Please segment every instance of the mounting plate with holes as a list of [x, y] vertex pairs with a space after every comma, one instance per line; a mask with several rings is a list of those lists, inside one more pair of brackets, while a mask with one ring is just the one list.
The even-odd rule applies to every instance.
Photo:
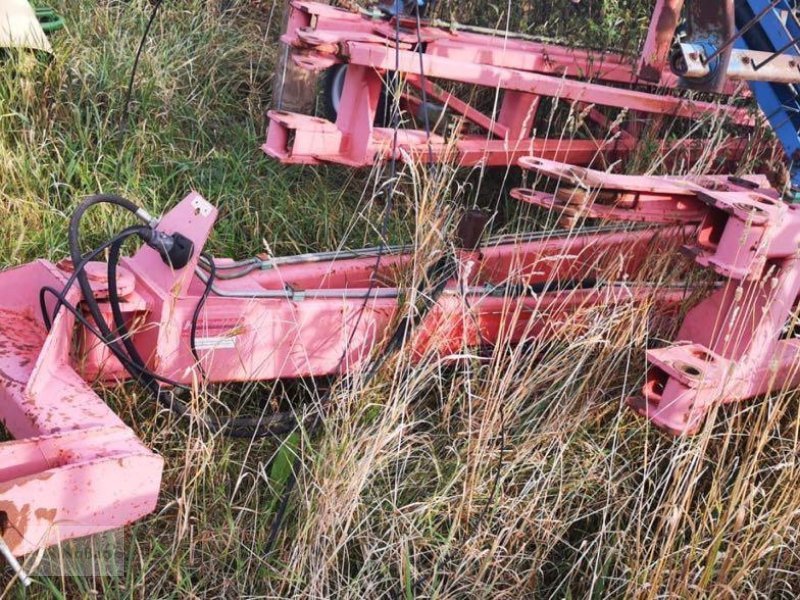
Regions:
[[192, 207], [196, 215], [199, 215], [203, 217], [207, 217], [211, 215], [213, 211], [212, 205], [208, 202], [200, 197], [196, 197], [192, 202]]

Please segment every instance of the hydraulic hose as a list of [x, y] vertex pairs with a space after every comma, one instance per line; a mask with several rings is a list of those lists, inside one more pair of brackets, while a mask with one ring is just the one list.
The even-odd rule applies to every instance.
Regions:
[[[145, 228], [139, 228], [127, 237], [121, 237], [110, 246], [108, 261], [108, 278], [109, 300], [115, 328], [109, 339], [114, 340], [121, 340], [127, 355], [135, 366], [135, 370], [129, 372], [155, 394], [159, 403], [181, 417], [191, 414], [191, 409], [172, 394], [165, 394], [154, 373], [150, 371], [134, 343], [123, 314], [118, 289], [118, 268], [122, 247], [128, 237], [137, 234], [144, 238], [149, 231]], [[260, 438], [288, 433], [296, 425], [296, 421], [291, 415], [278, 414], [263, 418], [237, 418], [222, 420], [212, 417], [202, 417], [202, 421], [212, 434], [222, 433], [231, 438]], [[177, 382], [166, 380], [167, 384], [183, 389], [189, 388]], [[207, 293], [198, 305], [202, 309]], [[195, 316], [200, 313], [197, 309]]]
[[[122, 197], [110, 195], [100, 195], [87, 198], [80, 204], [71, 218], [69, 228], [69, 242], [71, 258], [74, 266], [86, 263], [80, 248], [80, 223], [87, 210], [98, 204], [110, 204], [118, 206], [141, 218], [142, 211], [132, 202]], [[103, 341], [116, 357], [126, 356], [124, 350], [119, 346], [105, 320], [96, 300], [85, 268], [76, 268], [74, 275], [79, 285], [85, 303], [98, 329], [101, 333]], [[159, 394], [159, 386], [153, 382], [151, 378], [143, 378], [140, 369], [134, 368], [130, 374], [137, 380], [141, 379], [151, 392]], [[137, 228], [119, 237], [112, 245], [121, 244], [129, 237], [137, 233], [141, 230]]]
[[[145, 386], [159, 402], [180, 417], [190, 414], [190, 408], [172, 395], [168, 398], [164, 393], [161, 383], [187, 389], [181, 384], [161, 377], [150, 371], [131, 339], [121, 308], [117, 282], [117, 270], [122, 247], [126, 240], [134, 236], [147, 240], [152, 239], [152, 227], [132, 227], [125, 230], [100, 248], [110, 247], [108, 267], [109, 301], [112, 310], [115, 332], [108, 326], [93, 292], [85, 267], [88, 261], [97, 256], [103, 249], [98, 249], [83, 257], [80, 248], [80, 223], [87, 210], [98, 204], [111, 204], [125, 209], [150, 225], [155, 222], [149, 214], [125, 198], [109, 195], [100, 195], [88, 198], [81, 203], [71, 218], [69, 230], [69, 241], [71, 258], [76, 268], [70, 280], [77, 280], [81, 290], [84, 302], [96, 326], [99, 337], [135, 380]], [[204, 422], [212, 433], [222, 433], [233, 438], [257, 438], [277, 435], [288, 432], [297, 424], [292, 415], [278, 414], [265, 418], [248, 418], [224, 420], [213, 418], [203, 418]], [[61, 305], [65, 305], [64, 296], [54, 293]]]
[[63, 303], [61, 296], [66, 297], [66, 294], [75, 282], [79, 272], [86, 268], [87, 265], [96, 258], [122, 236], [128, 237], [128, 233], [139, 227], [133, 227], [125, 230], [110, 240], [105, 242], [84, 256], [80, 264], [73, 264], [73, 272], [65, 284], [62, 293], [56, 296], [58, 299], [53, 309], [52, 314], [43, 304], [42, 311], [42, 316], [45, 327], [48, 332], [51, 329], [52, 323], [57, 316]]

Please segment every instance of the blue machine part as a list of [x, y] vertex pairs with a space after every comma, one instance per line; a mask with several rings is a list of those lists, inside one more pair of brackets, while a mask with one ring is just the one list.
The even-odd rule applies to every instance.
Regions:
[[[789, 161], [790, 167], [792, 189], [796, 200], [800, 199], [798, 195], [800, 191], [800, 88], [796, 85], [761, 82], [750, 82], [750, 87], [755, 98], [783, 147]], [[735, 48], [760, 51], [775, 52], [788, 47], [783, 53], [795, 55], [800, 54], [796, 45], [791, 42], [800, 40], [800, 26], [794, 13], [794, 3], [783, 1], [772, 10], [768, 10], [760, 22], [737, 41]], [[741, 28], [773, 3], [769, 0], [746, 0], [737, 3], [736, 12], [737, 25]]]
[[392, 2], [388, 2], [381, 7], [384, 11], [393, 16], [407, 14], [409, 14], [414, 7], [417, 6], [422, 14], [429, 3], [428, 0], [395, 0]]

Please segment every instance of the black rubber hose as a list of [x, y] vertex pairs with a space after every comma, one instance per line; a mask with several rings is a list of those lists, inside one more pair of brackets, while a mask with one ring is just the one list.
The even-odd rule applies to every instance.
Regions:
[[[87, 210], [98, 204], [112, 204], [125, 209], [135, 215], [139, 214], [139, 208], [132, 202], [122, 197], [110, 195], [99, 195], [87, 198], [80, 204], [71, 218], [69, 228], [69, 240], [70, 252], [73, 264], [77, 265], [82, 263], [84, 258], [81, 253], [80, 246], [80, 223]], [[114, 355], [121, 360], [127, 355], [114, 338], [114, 334], [108, 326], [96, 300], [87, 274], [84, 269], [74, 271], [82, 293], [83, 299], [98, 329], [102, 334], [101, 338]], [[151, 392], [158, 394], [160, 390], [160, 386], [150, 378], [144, 376], [139, 368], [134, 368], [130, 372], [134, 379], [141, 380]], [[112, 243], [112, 248], [135, 233], [131, 233]]]
[[110, 240], [105, 242], [84, 256], [80, 265], [73, 265], [73, 272], [66, 282], [61, 294], [56, 303], [51, 314], [47, 309], [45, 304], [42, 309], [42, 316], [45, 327], [48, 332], [51, 329], [52, 323], [56, 318], [63, 303], [61, 297], [66, 298], [68, 292], [77, 278], [77, 272], [86, 268], [86, 266], [114, 243], [118, 239], [123, 236], [127, 237], [129, 232], [138, 228], [138, 226], [129, 228], [125, 230]]
[[[127, 238], [123, 236], [111, 245], [107, 266], [109, 298], [115, 328], [110, 339], [121, 341], [130, 359], [138, 366], [142, 375], [151, 375], [144, 360], [133, 343], [122, 312], [118, 289], [117, 270], [120, 258], [122, 246]], [[134, 234], [141, 232], [136, 230]]]
[[[115, 329], [111, 339], [121, 340], [127, 353], [135, 367], [133, 371], [128, 370], [134, 378], [139, 380], [155, 394], [158, 402], [181, 417], [191, 414], [191, 409], [184, 403], [172, 395], [168, 398], [156, 380], [157, 376], [149, 369], [133, 342], [122, 312], [118, 289], [117, 272], [122, 246], [127, 238], [122, 238], [113, 243], [109, 252], [108, 274], [109, 303], [111, 308]], [[233, 438], [261, 438], [282, 435], [290, 432], [297, 424], [292, 414], [280, 413], [262, 418], [236, 418], [225, 420], [220, 420], [214, 417], [202, 417], [202, 422], [213, 434], [220, 433]], [[167, 382], [180, 388], [187, 389], [184, 385], [174, 382]], [[195, 315], [200, 314], [197, 309]]]
[[[68, 301], [65, 295], [49, 285], [40, 289], [39, 297], [40, 305], [43, 311], [47, 311], [46, 302], [46, 296], [48, 293], [55, 297], [60, 302], [61, 306], [71, 312], [78, 322], [104, 343], [106, 343], [100, 331], [74, 306]], [[130, 368], [137, 368], [127, 356], [119, 356], [117, 357], [130, 373]], [[176, 383], [154, 374], [152, 375], [155, 379], [167, 385], [173, 385]]]
[[[134, 379], [141, 382], [156, 398], [162, 404], [180, 416], [188, 414], [190, 409], [176, 398], [166, 399], [156, 376], [148, 370], [135, 348], [133, 356], [129, 356], [105, 321], [94, 294], [87, 274], [84, 269], [79, 269], [75, 274], [82, 293], [84, 302], [95, 322], [100, 338], [126, 368]], [[223, 432], [229, 436], [239, 438], [248, 438], [274, 436], [290, 431], [297, 424], [293, 417], [281, 414], [265, 419], [234, 419], [223, 423], [213, 418], [205, 420], [212, 432]], [[142, 216], [139, 207], [127, 199], [113, 195], [98, 195], [87, 198], [79, 205], [71, 219], [69, 229], [70, 252], [73, 264], [80, 265], [84, 259], [80, 250], [80, 223], [87, 210], [98, 204], [111, 204], [125, 209], [138, 217]], [[123, 346], [131, 345], [120, 307], [116, 281], [109, 280], [110, 295], [117, 301], [112, 303], [112, 313], [116, 306], [120, 323], [115, 322], [115, 326], [122, 334]], [[109, 262], [109, 268], [116, 269], [121, 247], [125, 240], [135, 233], [119, 237], [111, 244], [112, 258]], [[136, 233], [142, 233], [144, 228], [134, 228]], [[112, 270], [114, 277], [116, 272]]]
[[[129, 211], [134, 215], [138, 216], [142, 210], [135, 203], [121, 196], [110, 194], [99, 194], [88, 197], [77, 207], [70, 220], [69, 235], [70, 249], [78, 247], [79, 232], [78, 227], [86, 211], [92, 207], [99, 204], [109, 204], [117, 206]], [[73, 260], [77, 265], [76, 257], [73, 255]]]
[[212, 257], [206, 254], [201, 255], [206, 261], [208, 265], [208, 275], [202, 295], [195, 308], [191, 322], [190, 341], [191, 352], [199, 369], [204, 378], [206, 375], [196, 345], [196, 336], [200, 314], [208, 299], [212, 291], [214, 282], [217, 276], [217, 270], [216, 265]]

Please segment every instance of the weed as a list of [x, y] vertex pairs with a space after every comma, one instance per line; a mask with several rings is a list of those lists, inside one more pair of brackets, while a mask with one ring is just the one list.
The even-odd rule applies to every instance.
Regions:
[[[197, 410], [262, 410], [280, 405], [308, 412], [328, 393], [331, 399], [323, 428], [299, 432], [287, 444], [230, 442], [173, 419], [133, 386], [106, 392], [107, 401], [167, 463], [158, 512], [125, 530], [124, 577], [38, 578], [31, 596], [55, 598], [94, 594], [106, 597], [206, 597], [407, 598], [796, 597], [800, 583], [797, 450], [800, 425], [795, 396], [786, 392], [750, 404], [720, 408], [699, 437], [673, 440], [624, 409], [624, 399], [640, 393], [646, 348], [675, 331], [673, 317], [656, 322], [658, 286], [684, 278], [686, 263], [665, 248], [629, 284], [652, 285], [653, 297], [642, 303], [582, 309], [552, 324], [550, 341], [461, 347], [456, 361], [432, 355], [416, 363], [404, 352], [386, 364], [372, 381], [308, 382], [203, 390], [192, 402]], [[166, 2], [145, 49], [133, 99], [131, 124], [121, 146], [116, 137], [127, 76], [148, 12], [146, 2], [57, 1], [53, 5], [67, 18], [68, 28], [54, 38], [54, 61], [0, 71], [0, 266], [12, 266], [40, 257], [58, 260], [66, 255], [66, 219], [83, 194], [119, 190], [156, 213], [197, 188], [223, 211], [209, 248], [214, 254], [241, 257], [265, 251], [279, 255], [374, 243], [382, 206], [374, 192], [382, 175], [335, 168], [281, 167], [260, 153], [280, 23], [280, 4], [265, 0], [220, 11], [221, 4], [196, 0]], [[481, 175], [443, 168], [431, 173], [411, 167], [403, 171], [404, 180], [390, 227], [391, 240], [416, 243], [417, 259], [407, 283], [418, 283], [430, 262], [444, 251], [463, 204], [501, 205], [492, 227], [509, 236], [554, 223], [529, 209], [506, 205], [507, 174], [499, 173], [495, 187]], [[651, 5], [633, 0], [572, 2], [553, 0], [546, 2], [439, 4], [437, 16], [603, 45], [636, 48]], [[302, 457], [297, 486], [275, 554], [265, 556], [277, 502], [295, 453]], [[119, 216], [100, 209], [88, 218], [87, 236], [96, 242], [123, 226]], [[567, 122], [581, 131], [576, 108], [540, 122], [540, 131], [558, 135]], [[643, 152], [631, 169], [663, 172], [662, 157]], [[730, 133], [723, 122], [693, 124], [707, 129], [710, 149]], [[711, 152], [696, 164], [678, 164], [678, 171], [702, 172], [718, 159]], [[508, 327], [533, 327], [537, 320], [509, 310]]]

